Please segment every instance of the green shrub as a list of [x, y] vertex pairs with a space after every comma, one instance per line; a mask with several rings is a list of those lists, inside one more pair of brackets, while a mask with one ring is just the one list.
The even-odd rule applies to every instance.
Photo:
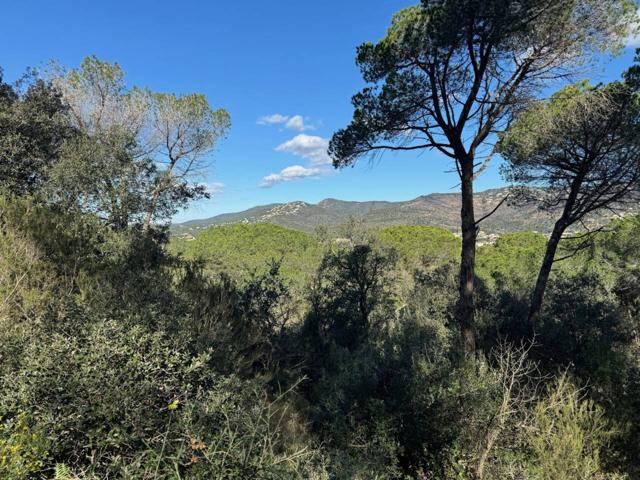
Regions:
[[10, 480], [17, 480], [37, 477], [45, 469], [49, 455], [50, 443], [46, 431], [30, 425], [28, 413], [20, 412], [12, 418], [0, 419], [0, 477]]
[[531, 458], [527, 467], [528, 479], [535, 480], [586, 480], [614, 478], [605, 474], [601, 467], [601, 456], [614, 432], [605, 417], [603, 409], [592, 401], [584, 397], [580, 390], [574, 386], [566, 375], [561, 375], [548, 389], [546, 394], [533, 408], [530, 422], [525, 433], [527, 446], [531, 451]]

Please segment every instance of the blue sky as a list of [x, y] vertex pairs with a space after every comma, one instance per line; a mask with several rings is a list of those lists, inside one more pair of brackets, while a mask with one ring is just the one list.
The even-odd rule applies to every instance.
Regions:
[[[119, 63], [127, 73], [127, 83], [173, 93], [204, 92], [213, 106], [228, 109], [234, 122], [229, 136], [214, 153], [215, 164], [205, 180], [219, 191], [212, 200], [200, 202], [176, 217], [176, 221], [205, 217], [268, 203], [302, 200], [314, 203], [328, 197], [350, 200], [406, 200], [423, 194], [456, 190], [457, 181], [447, 161], [434, 153], [388, 154], [373, 164], [366, 161], [336, 173], [322, 170], [322, 148], [335, 130], [346, 125], [351, 117], [350, 97], [364, 85], [354, 62], [355, 47], [364, 41], [375, 41], [383, 35], [394, 12], [418, 0], [325, 0], [320, 2], [285, 0], [267, 1], [142, 0], [91, 2], [76, 0], [21, 0], [4, 4], [3, 40], [0, 44], [0, 64], [7, 80], [16, 80], [27, 67], [40, 67], [53, 58], [68, 68], [76, 67], [85, 56], [95, 54], [101, 59]], [[628, 47], [620, 58], [604, 63], [590, 75], [595, 80], [613, 80], [632, 62], [632, 50]], [[478, 190], [502, 185], [498, 160], [476, 181]]]

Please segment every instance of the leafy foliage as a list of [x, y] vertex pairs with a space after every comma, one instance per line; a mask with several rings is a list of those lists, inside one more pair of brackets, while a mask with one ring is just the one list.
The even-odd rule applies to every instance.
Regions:
[[[224, 109], [213, 110], [204, 96], [198, 93], [181, 96], [152, 92], [138, 87], [126, 88], [124, 70], [117, 64], [111, 64], [92, 56], [84, 59], [78, 69], [67, 71], [54, 63], [51, 70], [52, 82], [67, 107], [69, 124], [80, 131], [85, 138], [78, 144], [71, 146], [50, 187], [54, 194], [83, 209], [109, 216], [117, 227], [138, 221], [148, 231], [153, 221], [165, 221], [190, 201], [209, 196], [206, 186], [196, 182], [196, 177], [208, 164], [211, 152], [230, 127], [230, 117]], [[77, 170], [76, 178], [67, 179], [66, 174]]]
[[25, 78], [28, 83], [26, 89], [4, 84], [0, 69], [0, 187], [18, 195], [32, 193], [40, 187], [47, 177], [47, 169], [58, 160], [62, 146], [66, 140], [74, 136], [74, 130], [65, 119], [67, 109], [59, 93], [51, 84], [39, 79]]

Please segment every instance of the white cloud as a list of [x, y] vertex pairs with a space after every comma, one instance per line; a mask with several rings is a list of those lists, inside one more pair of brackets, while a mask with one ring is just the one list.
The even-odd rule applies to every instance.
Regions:
[[291, 117], [286, 124], [286, 128], [297, 131], [302, 132], [313, 129], [312, 125], [305, 124], [303, 117], [300, 115], [296, 115]]
[[289, 121], [290, 117], [285, 115], [277, 114], [273, 114], [271, 115], [263, 116], [258, 119], [257, 123], [261, 125], [269, 125], [282, 124]]
[[[327, 152], [329, 140], [319, 136], [313, 136], [305, 134], [298, 134], [293, 138], [283, 143], [276, 147], [275, 151], [288, 153], [304, 159], [308, 161], [308, 166], [294, 165], [285, 168], [278, 173], [272, 173], [263, 178], [260, 184], [263, 187], [271, 187], [279, 183], [292, 181], [307, 178], [311, 178], [323, 176], [331, 174], [332, 170], [327, 166], [331, 164], [331, 160]], [[309, 128], [304, 123], [303, 118], [299, 116], [291, 117], [291, 121], [299, 117], [292, 125], [287, 125], [288, 128]]]
[[224, 183], [216, 182], [212, 182], [214, 183], [210, 183], [206, 184], [206, 189], [207, 193], [213, 196], [221, 194], [224, 190], [226, 186]]
[[309, 167], [309, 168], [298, 165], [295, 165], [284, 168], [280, 173], [273, 173], [263, 178], [260, 186], [268, 188], [278, 183], [286, 182], [306, 178], [318, 177], [328, 173], [327, 169], [316, 167]]
[[300, 134], [276, 147], [276, 151], [281, 152], [286, 152], [308, 160], [312, 166], [331, 164], [331, 160], [327, 152], [329, 140], [318, 136], [312, 136], [304, 134]]
[[256, 121], [260, 125], [279, 125], [283, 124], [288, 129], [301, 132], [314, 129], [315, 127], [306, 123], [303, 116], [298, 114], [290, 116], [291, 115], [274, 114], [261, 117]]

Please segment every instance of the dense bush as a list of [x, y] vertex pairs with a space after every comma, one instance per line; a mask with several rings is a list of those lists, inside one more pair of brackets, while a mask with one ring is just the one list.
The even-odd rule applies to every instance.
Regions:
[[[186, 272], [195, 268], [170, 260], [152, 238], [134, 231], [118, 232], [103, 228], [89, 217], [63, 214], [42, 206], [31, 205], [28, 200], [3, 201], [2, 283], [2, 308], [0, 342], [0, 414], [3, 424], [0, 437], [1, 475], [4, 479], [50, 476], [58, 463], [75, 475], [100, 478], [113, 475], [128, 478], [172, 478], [177, 473], [192, 478], [297, 478], [323, 471], [309, 462], [321, 462], [311, 441], [295, 446], [306, 430], [290, 400], [292, 393], [279, 395], [254, 374], [270, 370], [269, 362], [249, 366], [232, 360], [245, 358], [258, 343], [266, 345], [280, 330], [275, 304], [287, 289], [277, 281], [277, 265], [270, 270], [270, 276], [250, 281], [243, 291], [229, 282], [227, 286], [235, 301], [230, 311], [220, 310], [216, 321], [208, 323], [222, 333], [222, 326], [248, 319], [245, 325], [254, 327], [246, 336], [251, 342], [234, 337], [227, 344], [199, 341], [194, 322], [212, 319], [203, 298], [193, 306], [194, 296], [186, 290]], [[205, 283], [203, 278], [199, 293], [224, 286], [224, 282]]]

